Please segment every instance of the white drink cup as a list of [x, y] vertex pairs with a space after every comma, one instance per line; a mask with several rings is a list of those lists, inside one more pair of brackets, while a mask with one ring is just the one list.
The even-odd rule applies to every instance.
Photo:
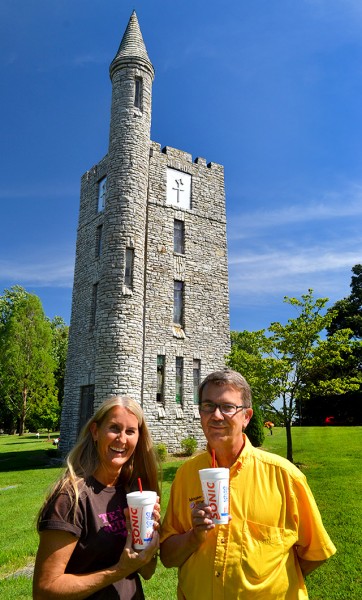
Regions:
[[154, 523], [153, 516], [152, 516], [157, 497], [157, 493], [153, 491], [135, 491], [127, 494], [127, 500], [129, 511], [132, 534], [132, 544], [135, 550], [142, 550], [149, 544], [152, 538], [154, 529], [153, 527]]
[[205, 504], [211, 507], [212, 513], [212, 517], [214, 524], [227, 524], [229, 521], [229, 469], [219, 467], [221, 468], [209, 468], [199, 470], [199, 473]]

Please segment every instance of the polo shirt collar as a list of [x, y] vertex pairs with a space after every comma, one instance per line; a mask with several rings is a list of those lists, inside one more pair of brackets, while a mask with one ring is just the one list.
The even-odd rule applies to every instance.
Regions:
[[[250, 441], [247, 436], [243, 432], [244, 445], [242, 450], [236, 460], [233, 464], [230, 469], [239, 471], [248, 460], [253, 452], [253, 447]], [[211, 468], [212, 466], [212, 453], [209, 444], [207, 444], [207, 448], [208, 458]]]

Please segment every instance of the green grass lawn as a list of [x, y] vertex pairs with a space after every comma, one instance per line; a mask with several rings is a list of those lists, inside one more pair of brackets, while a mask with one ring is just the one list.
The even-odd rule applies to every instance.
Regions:
[[[309, 600], [362, 600], [361, 566], [362, 562], [361, 472], [362, 428], [354, 427], [345, 428], [341, 427], [316, 428], [316, 427], [293, 429], [294, 459], [306, 475], [321, 511], [325, 526], [337, 548], [337, 554], [321, 568], [308, 577]], [[45, 436], [39, 440], [30, 435], [22, 437], [0, 435], [0, 600], [31, 599], [31, 580], [24, 576], [6, 577], [34, 562], [38, 539], [35, 527], [35, 518], [47, 489], [60, 473], [60, 466], [54, 462], [54, 448]], [[165, 569], [159, 563], [155, 577], [143, 584], [147, 600], [176, 599], [177, 569]], [[286, 456], [285, 430], [275, 427], [272, 435], [266, 435], [264, 449]], [[162, 510], [165, 510], [172, 481], [180, 462], [174, 460], [163, 464]]]
[[[362, 600], [362, 485], [362, 427], [294, 427], [293, 432], [294, 461], [300, 464], [301, 470], [305, 473], [320, 510], [326, 528], [337, 549], [337, 553], [321, 568], [308, 576], [307, 585], [311, 600]], [[266, 449], [286, 457], [285, 430], [275, 429], [272, 436], [268, 435], [264, 445]]]

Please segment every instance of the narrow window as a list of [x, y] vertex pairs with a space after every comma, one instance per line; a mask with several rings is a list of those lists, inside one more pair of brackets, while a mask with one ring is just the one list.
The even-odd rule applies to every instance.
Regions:
[[93, 327], [95, 326], [96, 320], [97, 300], [98, 287], [98, 283], [93, 284], [92, 294], [91, 313], [90, 326]]
[[142, 110], [143, 82], [142, 78], [136, 76], [135, 81], [135, 94], [134, 103], [135, 107], [141, 110]]
[[88, 420], [93, 414], [94, 408], [94, 397], [95, 385], [87, 385], [85, 386], [81, 386], [80, 391], [80, 411], [78, 427], [78, 434], [82, 428]]
[[183, 319], [184, 287], [184, 282], [176, 280], [174, 280], [174, 308], [173, 321], [174, 323], [183, 326]]
[[133, 287], [133, 273], [134, 253], [134, 249], [132, 248], [127, 247], [126, 249], [125, 264], [125, 272], [124, 279], [125, 285], [130, 289], [134, 288]]
[[98, 183], [98, 212], [102, 212], [104, 210], [105, 206], [105, 199], [106, 191], [107, 177], [103, 177]]
[[161, 402], [164, 403], [164, 390], [165, 368], [165, 356], [163, 355], [158, 355], [157, 358], [157, 397], [156, 395], [157, 402]]
[[99, 225], [97, 228], [96, 233], [96, 254], [95, 252], [96, 258], [98, 258], [101, 256], [102, 248], [102, 235], [103, 225]]
[[182, 404], [183, 400], [183, 357], [176, 357], [176, 392], [175, 396], [176, 404]]
[[198, 404], [199, 400], [199, 391], [198, 393], [200, 383], [201, 367], [201, 361], [197, 359], [193, 359], [193, 400], [194, 404]]
[[174, 219], [174, 252], [182, 254], [184, 254], [185, 240], [185, 234], [184, 221], [178, 219]]

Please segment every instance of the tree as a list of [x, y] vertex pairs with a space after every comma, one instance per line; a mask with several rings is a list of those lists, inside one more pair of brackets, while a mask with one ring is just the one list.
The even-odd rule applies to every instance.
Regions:
[[351, 337], [358, 339], [362, 339], [362, 264], [357, 264], [352, 269], [353, 274], [351, 278], [351, 293], [348, 297], [336, 302], [330, 310], [334, 314], [328, 329], [328, 335], [332, 335], [336, 331], [347, 328], [351, 330]]
[[265, 334], [265, 330], [260, 330], [253, 332], [246, 331], [238, 332], [231, 332], [231, 351], [227, 359], [227, 365], [243, 374], [246, 378], [252, 390], [253, 404], [257, 404], [264, 412], [270, 408], [270, 399], [275, 397], [277, 391], [274, 385], [275, 362], [273, 358], [268, 358], [272, 353], [272, 346], [271, 341]]
[[358, 425], [362, 423], [362, 300], [362, 265], [358, 264], [352, 268], [353, 275], [351, 279], [351, 294], [347, 297], [336, 302], [330, 310], [333, 316], [330, 324], [327, 328], [327, 334], [328, 338], [342, 330], [349, 329], [350, 344], [352, 352], [344, 356], [344, 360], [340, 363], [332, 365], [328, 363], [320, 364], [316, 373], [311, 372], [311, 384], [313, 379], [324, 380], [325, 384], [336, 377], [346, 376], [354, 377], [356, 382], [359, 382], [359, 388], [342, 394], [332, 393], [327, 396], [323, 396], [317, 391], [311, 393], [310, 400], [304, 404], [304, 420], [312, 424], [324, 422], [326, 416], [333, 416], [332, 424], [353, 424]]
[[58, 402], [61, 406], [64, 396], [64, 385], [66, 362], [68, 344], [69, 326], [66, 325], [61, 316], [55, 316], [50, 322], [52, 333], [52, 352], [55, 363], [54, 377], [58, 395]]
[[332, 366], [342, 363], [345, 356], [351, 354], [350, 331], [344, 329], [330, 336], [326, 339], [322, 339], [321, 335], [331, 323], [333, 312], [328, 311], [322, 314], [329, 299], [325, 298], [314, 299], [311, 288], [301, 299], [285, 297], [284, 301], [296, 308], [299, 314], [296, 318], [288, 320], [286, 325], [275, 322], [270, 325], [267, 331], [263, 330], [256, 332], [243, 332], [233, 335], [231, 352], [227, 363], [243, 374], [249, 382], [261, 406], [277, 414], [285, 425], [287, 440], [287, 458], [293, 463], [293, 451], [291, 430], [294, 419], [298, 416], [302, 402], [318, 389], [319, 393], [327, 395], [333, 392], [341, 393], [358, 388], [355, 377], [347, 375], [337, 376], [328, 381], [315, 379], [311, 382], [310, 374], [317, 371], [320, 366], [327, 363]]
[[59, 429], [60, 418], [61, 414], [61, 407], [55, 394], [53, 397], [43, 399], [43, 401], [37, 402], [33, 405], [32, 409], [29, 413], [27, 421], [32, 430], [46, 429], [49, 435], [51, 431]]
[[4, 330], [5, 327], [11, 314], [12, 309], [17, 300], [24, 296], [26, 292], [21, 286], [13, 286], [12, 290], [5, 290], [4, 296], [0, 296], [0, 401], [0, 420], [2, 427], [4, 427], [6, 431], [13, 432], [16, 430], [16, 421], [15, 416], [5, 399], [6, 395], [5, 384], [5, 374], [3, 361], [4, 349], [2, 345]]
[[251, 419], [245, 429], [245, 432], [250, 440], [253, 446], [258, 447], [262, 446], [265, 436], [263, 417], [260, 408], [257, 404], [253, 404], [253, 414]]
[[270, 398], [274, 393], [272, 386], [272, 381], [270, 375], [270, 366], [268, 362], [262, 358], [264, 353], [269, 349], [268, 340], [264, 334], [264, 330], [253, 332], [244, 331], [240, 332], [231, 332], [231, 351], [226, 360], [227, 365], [245, 376], [252, 390], [253, 404], [254, 414], [246, 429], [246, 432], [252, 444], [257, 447], [262, 445], [265, 435], [262, 413], [268, 407]]
[[24, 433], [25, 421], [32, 409], [46, 400], [52, 401], [55, 395], [54, 370], [54, 360], [52, 354], [52, 333], [50, 323], [46, 318], [39, 298], [27, 292], [19, 286], [15, 286], [10, 290], [5, 290], [4, 295], [0, 297], [0, 317], [1, 395], [18, 424], [19, 436]]

